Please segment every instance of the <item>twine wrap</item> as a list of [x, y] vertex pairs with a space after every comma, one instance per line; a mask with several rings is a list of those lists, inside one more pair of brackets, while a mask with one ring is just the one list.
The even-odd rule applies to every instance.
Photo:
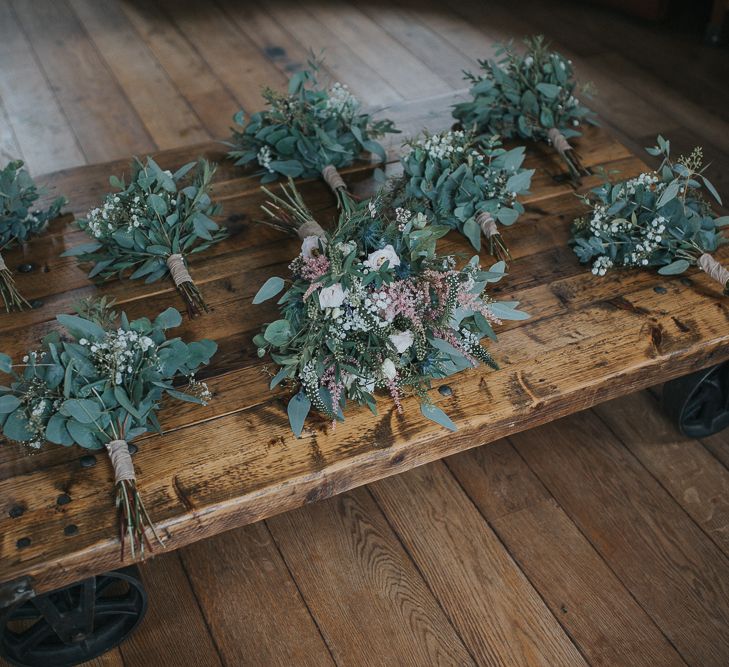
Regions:
[[1, 253], [0, 254], [0, 271], [4, 271], [8, 270], [7, 266]]
[[329, 164], [322, 169], [321, 174], [325, 181], [336, 195], [339, 189], [347, 190], [347, 187], [341, 176], [334, 165]]
[[729, 283], [729, 271], [725, 268], [715, 259], [709, 253], [704, 253], [699, 258], [697, 262], [698, 267], [710, 277], [721, 285], [726, 288]]
[[301, 241], [310, 236], [315, 236], [319, 238], [325, 238], [325, 231], [317, 222], [312, 220], [305, 223], [298, 227], [297, 233]]
[[185, 265], [183, 257], [181, 254], [176, 253], [167, 257], [166, 263], [170, 271], [172, 279], [177, 287], [186, 282], [193, 283], [192, 279]]
[[484, 235], [489, 239], [493, 236], [499, 234], [495, 220], [489, 212], [481, 211], [475, 216], [475, 221], [480, 227]]
[[556, 150], [562, 155], [568, 151], [572, 150], [572, 147], [562, 133], [556, 128], [550, 128], [547, 133], [549, 139]]
[[105, 445], [109, 455], [114, 470], [115, 480], [115, 485], [125, 480], [135, 481], [136, 479], [134, 468], [126, 440], [113, 440]]

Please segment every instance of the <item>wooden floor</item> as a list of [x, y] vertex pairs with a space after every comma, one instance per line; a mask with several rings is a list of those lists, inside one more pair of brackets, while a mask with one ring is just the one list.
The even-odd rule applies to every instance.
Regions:
[[[654, 393], [645, 392], [219, 537], [152, 560], [142, 568], [152, 604], [143, 626], [131, 639], [93, 664], [134, 666], [468, 664], [729, 665], [729, 434], [700, 441], [682, 439], [662, 417]], [[259, 85], [282, 86], [287, 73], [304, 63], [308, 49], [326, 52], [326, 69], [374, 108], [463, 88], [460, 71], [493, 52], [495, 41], [543, 31], [574, 61], [579, 75], [597, 85], [601, 118], [634, 150], [651, 143], [658, 132], [672, 139], [678, 153], [700, 143], [714, 164], [712, 179], [729, 198], [729, 59], [727, 50], [703, 47], [700, 12], [655, 27], [582, 3], [461, 1], [452, 12], [443, 3], [265, 2], [146, 0], [0, 0], [0, 161], [22, 156], [34, 174], [226, 136], [235, 109], [260, 109]]]

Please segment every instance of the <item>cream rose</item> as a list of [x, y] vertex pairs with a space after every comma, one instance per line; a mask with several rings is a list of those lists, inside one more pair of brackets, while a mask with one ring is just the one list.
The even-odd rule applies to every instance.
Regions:
[[414, 341], [414, 336], [411, 330], [406, 330], [389, 335], [389, 339], [399, 354], [403, 353], [411, 347]]
[[345, 293], [340, 283], [337, 283], [328, 287], [321, 289], [318, 294], [320, 309], [331, 308], [337, 308], [341, 306], [345, 299]]
[[377, 250], [369, 254], [367, 259], [364, 261], [364, 265], [373, 270], [378, 271], [385, 261], [389, 261], [389, 268], [393, 268], [400, 265], [400, 259], [396, 253], [392, 245], [388, 244], [383, 249]]
[[301, 248], [301, 254], [308, 259], [314, 257], [320, 253], [320, 242], [322, 247], [327, 244], [325, 239], [318, 236], [312, 235], [304, 238]]

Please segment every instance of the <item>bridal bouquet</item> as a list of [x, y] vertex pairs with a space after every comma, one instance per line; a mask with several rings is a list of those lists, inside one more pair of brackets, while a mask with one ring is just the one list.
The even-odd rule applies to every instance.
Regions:
[[694, 264], [722, 286], [725, 294], [729, 294], [729, 272], [710, 254], [729, 240], [720, 233], [720, 228], [729, 224], [729, 216], [716, 217], [703, 193], [702, 185], [720, 205], [721, 200], [713, 185], [704, 175], [702, 150], [698, 147], [687, 157], [681, 157], [675, 162], [670, 159], [670, 143], [659, 135], [656, 147], [646, 149], [651, 155], [664, 157], [658, 171], [644, 173], [633, 179], [612, 184], [607, 182], [582, 198], [590, 208], [590, 213], [574, 221], [572, 242], [576, 254], [583, 263], [592, 262], [592, 273], [603, 277], [611, 267], [659, 267], [658, 272], [664, 275], [681, 274]]
[[23, 244], [33, 236], [39, 234], [45, 230], [50, 220], [58, 216], [66, 201], [65, 197], [59, 197], [45, 210], [34, 209], [33, 205], [38, 199], [40, 194], [30, 175], [23, 167], [23, 161], [10, 161], [0, 172], [0, 293], [7, 311], [30, 308], [30, 305], [17, 290], [13, 276], [4, 261], [1, 252], [17, 244]]
[[[568, 139], [581, 135], [578, 129], [583, 120], [595, 124], [595, 114], [582, 104], [575, 94], [577, 86], [573, 73], [572, 63], [557, 52], [551, 51], [541, 35], [525, 39], [527, 49], [523, 55], [516, 53], [509, 44], [497, 52], [501, 60], [480, 61], [482, 75], [465, 74], [470, 83], [473, 100], [455, 105], [454, 114], [464, 128], [474, 127], [480, 132], [494, 133], [508, 138], [516, 136], [526, 139], [549, 142], [566, 164], [573, 182], [579, 182], [580, 176], [587, 173], [580, 162]], [[589, 86], [582, 91], [589, 96]]]
[[91, 211], [76, 224], [95, 240], [66, 251], [63, 256], [77, 256], [80, 262], [93, 262], [94, 266], [89, 275], [106, 279], [130, 271], [130, 279], [144, 278], [149, 284], [169, 275], [186, 303], [188, 314], [192, 317], [208, 309], [202, 295], [192, 279], [186, 265], [186, 258], [189, 254], [201, 252], [225, 238], [227, 232], [210, 218], [220, 213], [220, 207], [212, 202], [209, 194], [215, 167], [203, 159], [187, 164], [174, 173], [160, 168], [149, 156], [144, 163], [134, 158], [130, 184], [112, 175], [110, 184], [120, 191], [107, 195], [102, 206]]
[[[153, 321], [143, 318], [130, 322], [123, 313], [116, 324], [116, 315], [105, 301], [83, 303], [78, 310], [79, 315], [58, 315], [57, 320], [67, 330], [63, 337], [56, 331], [46, 336], [37, 350], [29, 351], [20, 364], [13, 364], [9, 356], [0, 354], [0, 371], [11, 376], [11, 384], [0, 388], [0, 428], [7, 439], [23, 442], [37, 449], [45, 441], [64, 446], [78, 445], [85, 449], [107, 451], [114, 469], [116, 505], [119, 513], [122, 554], [128, 537], [133, 558], [140, 547], [143, 557], [145, 540], [150, 547], [145, 531], [148, 525], [157, 536], [137, 489], [128, 443], [151, 429], [161, 431], [156, 415], [162, 395], [203, 404], [211, 397], [205, 383], [195, 381], [194, 372], [208, 362], [218, 346], [208, 339], [187, 344], [177, 338], [167, 340], [165, 331], [181, 324], [181, 316], [176, 309], [167, 309]], [[188, 379], [187, 393], [175, 389], [175, 380]]]
[[361, 112], [359, 102], [349, 91], [346, 85], [335, 83], [328, 89], [320, 85], [317, 79], [318, 63], [311, 61], [308, 70], [297, 72], [290, 78], [287, 95], [265, 88], [262, 94], [270, 109], [252, 115], [246, 125], [244, 112], [240, 111], [234, 117], [234, 121], [241, 129], [234, 129], [230, 145], [233, 149], [228, 153], [237, 165], [258, 164], [262, 183], [271, 182], [281, 177], [323, 177], [336, 196], [340, 206], [348, 205], [352, 200], [346, 196], [346, 186], [337, 169], [350, 165], [364, 152], [372, 153], [384, 161], [386, 157], [384, 148], [375, 140], [387, 133], [397, 132], [389, 120], [373, 121], [370, 115]]
[[[375, 390], [386, 391], [400, 412], [404, 395], [418, 396], [423, 415], [454, 431], [456, 426], [428, 397], [431, 381], [481, 363], [498, 367], [481, 341], [485, 337], [496, 339], [492, 326], [504, 319], [521, 319], [528, 316], [515, 308], [519, 302], [492, 302], [485, 294], [486, 285], [504, 276], [504, 262], [482, 271], [476, 257], [459, 269], [453, 256], [439, 256], [435, 250], [436, 241], [450, 230], [446, 225], [426, 225], [424, 218], [409, 214], [401, 223], [389, 216], [379, 200], [352, 206], [351, 213], [341, 211], [335, 231], [326, 233], [307, 210], [292, 183], [281, 198], [272, 195], [267, 210], [275, 227], [298, 234], [302, 241], [301, 252], [290, 265], [291, 279], [287, 290], [279, 300], [282, 318], [267, 325], [254, 339], [260, 357], [268, 353], [280, 369], [271, 380], [271, 388], [283, 382], [296, 392], [287, 405], [291, 428], [298, 437], [311, 407], [333, 420], [342, 420], [347, 400], [368, 406], [376, 415]], [[272, 276], [259, 291], [253, 302], [257, 304], [282, 292], [286, 280]]]
[[528, 191], [534, 170], [523, 169], [524, 147], [519, 147], [508, 151], [501, 147], [498, 137], [479, 138], [471, 131], [456, 130], [426, 135], [408, 142], [409, 152], [402, 160], [404, 175], [394, 184], [393, 193], [396, 204], [418, 214], [424, 215], [432, 222], [457, 229], [467, 237], [476, 250], [480, 252], [482, 235], [488, 240], [490, 253], [504, 260], [511, 258], [496, 223], [511, 226], [525, 210], [516, 198]]

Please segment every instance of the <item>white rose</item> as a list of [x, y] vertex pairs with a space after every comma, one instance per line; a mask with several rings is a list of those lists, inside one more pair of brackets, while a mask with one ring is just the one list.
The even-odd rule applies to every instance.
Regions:
[[306, 258], [312, 258], [320, 253], [320, 242], [322, 247], [326, 244], [326, 240], [318, 236], [312, 235], [304, 238], [301, 248], [301, 254]]
[[345, 299], [345, 293], [340, 283], [335, 284], [320, 290], [318, 295], [320, 307], [321, 309], [330, 308], [337, 308], [342, 305]]
[[367, 260], [365, 260], [364, 265], [373, 270], [378, 271], [385, 261], [389, 261], [389, 268], [393, 268], [400, 265], [401, 262], [392, 245], [388, 244], [382, 249], [373, 252], [369, 254]]
[[381, 367], [381, 370], [383, 374], [387, 379], [392, 380], [397, 376], [397, 370], [394, 363], [391, 359], [387, 358], [383, 363]]
[[403, 353], [411, 347], [414, 341], [414, 336], [411, 330], [408, 330], [389, 335], [389, 338], [398, 353]]

